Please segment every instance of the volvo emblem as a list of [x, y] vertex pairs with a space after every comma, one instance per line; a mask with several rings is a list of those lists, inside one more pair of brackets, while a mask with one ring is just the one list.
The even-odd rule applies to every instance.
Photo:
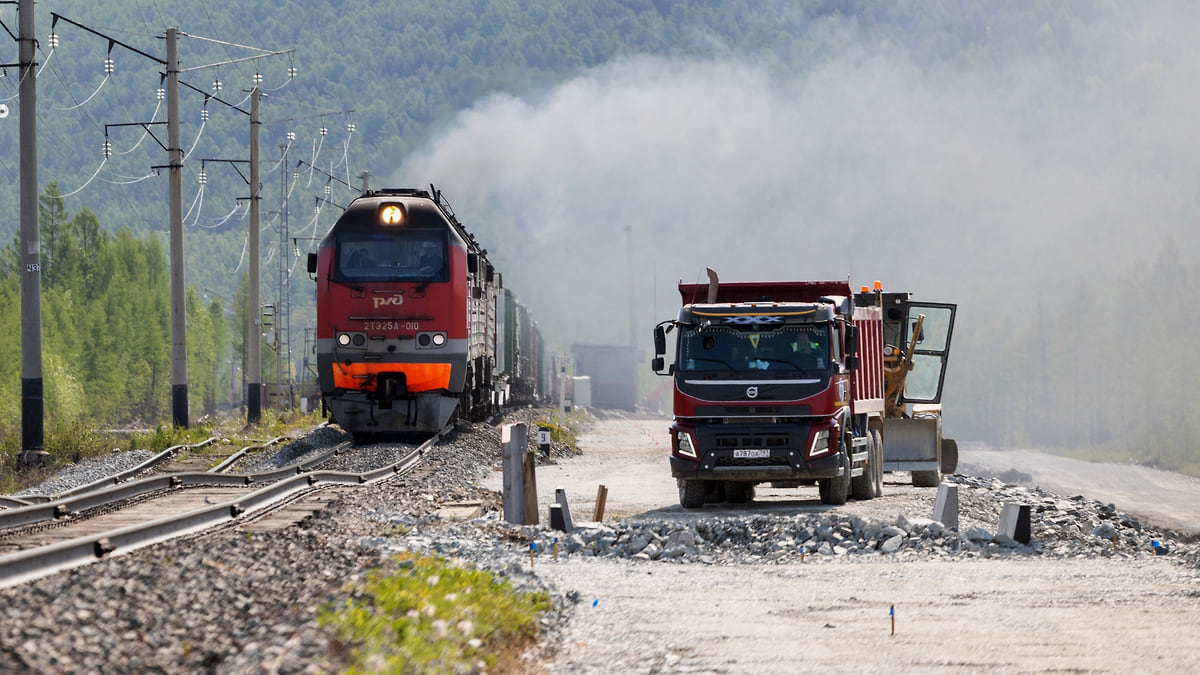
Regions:
[[751, 386], [747, 388], [746, 393], [747, 397], [753, 399], [757, 397], [758, 393], [758, 386]]

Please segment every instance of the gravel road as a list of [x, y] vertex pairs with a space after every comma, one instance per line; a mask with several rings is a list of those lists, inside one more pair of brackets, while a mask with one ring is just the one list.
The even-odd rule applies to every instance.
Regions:
[[[556, 641], [557, 650], [538, 661], [550, 673], [652, 672], [785, 673], [814, 671], [851, 672], [1196, 672], [1200, 667], [1200, 577], [1194, 560], [1135, 552], [1115, 555], [1101, 545], [1067, 557], [1040, 556], [1024, 548], [1010, 554], [992, 544], [971, 554], [944, 558], [915, 555], [814, 555], [782, 564], [706, 564], [691, 557], [667, 561], [644, 561], [605, 557], [565, 556], [556, 562], [543, 555], [534, 572], [550, 585], [579, 599]], [[761, 490], [755, 503], [744, 508], [716, 505], [688, 512], [680, 510], [664, 447], [667, 419], [599, 421], [579, 439], [584, 454], [538, 468], [539, 503], [547, 510], [557, 487], [566, 490], [576, 522], [590, 519], [598, 484], [608, 488], [605, 524], [671, 521], [681, 523], [755, 515], [850, 514], [866, 519], [929, 518], [936, 491], [888, 483], [884, 498], [832, 508], [820, 504], [815, 488]], [[1097, 477], [1122, 473], [1127, 466], [1071, 474], [1096, 485], [1065, 485], [1065, 494], [1119, 495]], [[1167, 515], [1197, 522], [1198, 509], [1173, 504]], [[499, 490], [499, 472], [487, 477], [485, 484]], [[988, 520], [988, 510], [975, 508], [974, 521]], [[995, 532], [996, 521], [977, 523]]]

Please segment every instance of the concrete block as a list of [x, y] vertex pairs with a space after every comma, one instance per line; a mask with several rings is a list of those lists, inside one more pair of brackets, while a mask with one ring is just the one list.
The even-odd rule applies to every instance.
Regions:
[[561, 516], [564, 527], [555, 529], [560, 529], [565, 532], [570, 532], [574, 530], [573, 524], [564, 488], [556, 488], [555, 493], [555, 501], [561, 510]]
[[1006, 537], [1023, 545], [1028, 545], [1031, 539], [1031, 509], [1028, 504], [1006, 503], [1003, 508], [1001, 513], [997, 538], [1002, 539]]
[[564, 532], [570, 532], [565, 521], [561, 505], [555, 503], [549, 505], [549, 523], [551, 528], [557, 530]]
[[958, 486], [953, 484], [941, 483], [938, 488], [932, 519], [941, 522], [948, 529], [958, 530], [959, 521]]

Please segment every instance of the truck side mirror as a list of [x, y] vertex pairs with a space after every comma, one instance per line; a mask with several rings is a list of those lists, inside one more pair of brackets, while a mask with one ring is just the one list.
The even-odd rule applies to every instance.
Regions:
[[[666, 351], [666, 337], [665, 330], [662, 325], [654, 327], [654, 339], [655, 355], [664, 355]], [[661, 366], [655, 368], [656, 372], [661, 370]]]
[[652, 370], [656, 373], [661, 373], [665, 365], [663, 356], [656, 356], [652, 361]]
[[309, 274], [315, 274], [317, 271], [318, 262], [318, 257], [316, 253], [309, 253], [307, 257], [307, 270]]
[[846, 326], [845, 341], [845, 350], [847, 357], [847, 367], [849, 367], [850, 356], [857, 356], [859, 341], [859, 330], [857, 326], [853, 325]]
[[847, 371], [854, 371], [858, 369], [860, 364], [860, 358], [856, 355], [850, 355], [845, 358], [845, 367]]

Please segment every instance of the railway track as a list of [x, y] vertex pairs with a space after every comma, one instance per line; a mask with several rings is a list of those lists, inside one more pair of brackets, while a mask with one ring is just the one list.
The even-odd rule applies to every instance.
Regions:
[[[31, 503], [0, 510], [0, 589], [180, 536], [193, 535], [231, 526], [245, 527], [250, 532], [286, 526], [308, 516], [335, 497], [332, 490], [381, 481], [407, 472], [419, 464], [422, 455], [445, 435], [446, 429], [420, 444], [406, 445], [397, 462], [361, 473], [322, 470], [318, 468], [349, 448], [349, 443], [340, 444], [302, 463], [271, 471], [254, 473], [224, 473], [255, 446], [241, 450], [206, 471], [162, 471], [162, 467], [175, 455], [157, 456], [137, 467], [41, 503]], [[153, 471], [158, 473], [140, 478], [131, 478]]]

